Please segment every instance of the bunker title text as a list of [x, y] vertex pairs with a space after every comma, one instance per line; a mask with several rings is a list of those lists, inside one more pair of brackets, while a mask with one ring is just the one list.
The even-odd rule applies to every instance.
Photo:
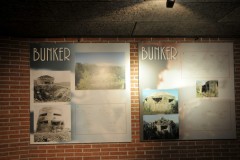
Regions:
[[178, 52], [176, 48], [174, 47], [162, 47], [150, 46], [148, 47], [142, 47], [141, 50], [141, 59], [144, 60], [175, 60], [177, 56]]
[[71, 53], [69, 48], [59, 47], [61, 48], [33, 48], [33, 61], [70, 61], [70, 59]]

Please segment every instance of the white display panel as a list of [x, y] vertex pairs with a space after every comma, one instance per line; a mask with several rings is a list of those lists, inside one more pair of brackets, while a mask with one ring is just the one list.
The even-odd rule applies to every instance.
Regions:
[[[127, 129], [126, 124], [127, 124], [126, 109], [125, 104], [113, 104], [109, 105], [83, 105], [80, 107], [76, 106], [76, 134], [81, 136], [82, 135], [86, 135], [92, 134], [90, 135], [97, 134], [125, 134], [127, 133]], [[98, 121], [95, 120], [98, 119]]]
[[[233, 43], [161, 43], [157, 44], [139, 44], [139, 79], [140, 99], [141, 121], [141, 140], [177, 139], [183, 140], [202, 139], [231, 139], [236, 138], [235, 105], [234, 84]], [[157, 105], [161, 105], [163, 96], [159, 94], [168, 90], [178, 90], [178, 95], [171, 94], [177, 101], [178, 112], [169, 112], [162, 113], [154, 111], [146, 112], [144, 107], [146, 102], [146, 98], [145, 94], [146, 90], [151, 91], [159, 92], [158, 96], [150, 95]], [[171, 136], [174, 132], [166, 128], [162, 122], [162, 116], [169, 121], [174, 122], [175, 129], [179, 131], [174, 133], [177, 136]], [[144, 121], [146, 116], [159, 117], [151, 121]], [[170, 118], [166, 118], [174, 115], [179, 119], [174, 121]], [[158, 128], [155, 133], [149, 133], [154, 128]], [[166, 103], [165, 107], [170, 104]], [[160, 130], [159, 125], [162, 127]]]
[[[30, 65], [31, 63], [30, 79], [31, 95], [30, 99], [31, 123], [31, 144], [59, 143], [87, 143], [110, 142], [131, 142], [131, 122], [130, 87], [130, 45], [127, 43], [106, 43], [108, 44], [100, 43], [88, 44], [90, 43], [72, 44], [61, 43], [57, 44], [32, 44], [31, 48]], [[68, 137], [64, 139], [63, 130], [67, 133]], [[56, 140], [51, 137], [62, 137]]]
[[182, 76], [183, 78], [202, 77], [211, 75], [211, 77], [229, 77], [230, 71], [229, 56], [228, 52], [213, 52], [207, 51], [209, 52], [183, 52], [182, 57]]

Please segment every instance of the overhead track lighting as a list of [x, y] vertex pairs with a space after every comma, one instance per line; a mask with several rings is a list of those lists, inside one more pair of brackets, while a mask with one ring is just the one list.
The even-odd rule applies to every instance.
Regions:
[[175, 2], [175, 0], [167, 0], [166, 5], [167, 8], [173, 8], [173, 6]]

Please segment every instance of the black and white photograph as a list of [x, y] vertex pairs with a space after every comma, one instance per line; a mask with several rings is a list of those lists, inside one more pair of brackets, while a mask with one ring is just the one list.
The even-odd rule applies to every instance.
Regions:
[[34, 114], [34, 142], [46, 142], [50, 143], [57, 142], [66, 142], [71, 141], [71, 114], [71, 107], [68, 105], [60, 105], [56, 107], [55, 105], [41, 105], [39, 106], [35, 106], [33, 116]]
[[178, 139], [179, 137], [179, 123], [178, 114], [167, 114], [169, 115], [163, 114], [159, 114], [157, 115], [144, 115], [143, 118], [143, 139], [146, 140], [166, 139]]
[[105, 52], [101, 53], [83, 53], [76, 55], [75, 74], [75, 89], [78, 90], [97, 90], [118, 89], [125, 89], [125, 60], [124, 53], [118, 53]]
[[196, 83], [196, 94], [198, 98], [209, 97], [218, 97], [218, 80], [197, 80]]
[[34, 103], [54, 102], [69, 102], [71, 101], [70, 78], [70, 72], [66, 71], [58, 71], [36, 70], [38, 71], [34, 70], [32, 72], [33, 78], [34, 101]]

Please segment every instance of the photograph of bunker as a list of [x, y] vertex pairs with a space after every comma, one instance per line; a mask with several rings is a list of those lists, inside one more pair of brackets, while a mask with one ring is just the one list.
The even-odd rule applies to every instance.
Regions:
[[65, 126], [65, 122], [62, 109], [58, 108], [50, 107], [45, 107], [39, 110], [39, 111], [37, 123], [37, 127], [36, 131], [34, 135], [34, 141], [37, 142], [59, 142], [70, 141], [71, 139], [71, 135], [70, 128], [66, 128]]
[[34, 102], [70, 102], [71, 98], [70, 86], [70, 82], [55, 82], [56, 79], [52, 76], [47, 75], [43, 75], [34, 80]]
[[217, 80], [201, 81], [200, 80], [196, 82], [196, 93], [197, 97], [218, 97], [218, 82]]
[[161, 117], [158, 119], [151, 122], [144, 120], [143, 125], [143, 139], [146, 140], [163, 139], [178, 139], [179, 137], [179, 127], [178, 123], [177, 123], [170, 119], [167, 119], [167, 116], [163, 117]]
[[178, 101], [177, 97], [167, 92], [160, 91], [151, 94], [144, 99], [143, 104], [143, 113], [146, 114], [169, 114], [178, 113]]

